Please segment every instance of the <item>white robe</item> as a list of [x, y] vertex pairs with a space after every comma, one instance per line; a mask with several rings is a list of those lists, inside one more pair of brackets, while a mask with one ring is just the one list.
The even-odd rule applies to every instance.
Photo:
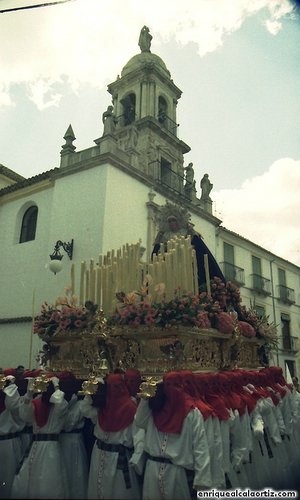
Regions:
[[[0, 498], [9, 498], [14, 476], [22, 456], [20, 437], [15, 437], [7, 440], [0, 440]], [[5, 400], [4, 402], [5, 408], [0, 415], [0, 435], [5, 435], [18, 432], [22, 429], [23, 424], [19, 417], [19, 413], [20, 397], [17, 386], [14, 383], [2, 390], [5, 394]]]
[[[118, 458], [118, 452], [107, 451], [99, 449], [96, 441], [92, 451], [90, 466], [88, 485], [88, 499], [131, 500], [141, 500], [141, 484], [134, 467], [129, 466], [129, 471], [131, 487], [127, 489], [125, 484], [123, 471], [117, 468]], [[117, 432], [106, 432], [99, 426], [98, 417], [98, 410], [90, 404], [92, 404], [91, 396], [86, 396], [83, 401], [83, 412], [86, 417], [91, 419], [95, 425], [94, 432], [95, 437], [108, 444], [123, 445], [128, 448], [135, 448], [135, 455], [140, 451], [144, 433], [137, 428], [134, 422], [124, 429]], [[130, 452], [126, 455], [130, 460]]]
[[[65, 468], [61, 452], [59, 441], [33, 441], [30, 451], [13, 483], [12, 492], [12, 498], [31, 499], [60, 499], [69, 498]], [[64, 398], [64, 393], [57, 389], [51, 396], [50, 401], [53, 405], [50, 410], [47, 423], [42, 427], [38, 427], [35, 420], [34, 409], [31, 401], [26, 403], [25, 400], [20, 409], [20, 415], [27, 424], [33, 425], [33, 434], [59, 434], [63, 427], [68, 404]]]
[[150, 455], [156, 457], [164, 457], [172, 462], [171, 464], [158, 462], [148, 459], [146, 463], [143, 488], [143, 500], [189, 500], [191, 497], [186, 475], [185, 468], [195, 473], [193, 486], [197, 489], [211, 487], [212, 483], [211, 476], [209, 451], [202, 414], [196, 409], [192, 409], [185, 418], [183, 424], [180, 434], [163, 433], [158, 430], [155, 425], [153, 420], [152, 413], [147, 401], [141, 399], [135, 418], [137, 425], [146, 430], [145, 439], [145, 451]]
[[263, 398], [258, 401], [258, 408], [262, 416], [267, 437], [273, 457], [270, 460], [270, 472], [271, 486], [275, 489], [282, 489], [287, 486], [287, 471], [288, 465], [286, 461], [286, 455], [278, 424], [275, 415], [274, 404], [271, 398], [267, 397], [268, 398]]
[[[249, 429], [250, 425], [247, 410], [244, 415], [240, 416], [238, 410], [233, 411], [234, 418], [230, 420], [230, 444], [231, 452], [230, 456], [232, 469], [229, 475], [230, 480], [237, 480], [240, 488], [245, 488], [249, 486], [249, 482], [246, 470], [243, 463], [249, 463], [249, 452], [252, 446], [252, 442], [249, 438]], [[235, 471], [236, 475], [233, 474]]]
[[223, 451], [221, 431], [220, 426], [220, 422], [218, 418], [209, 416], [204, 422], [204, 426], [208, 444], [209, 448], [210, 458], [210, 466], [212, 481], [212, 487], [219, 489], [225, 489], [225, 472], [223, 466]]
[[253, 489], [262, 489], [266, 487], [270, 487], [272, 483], [270, 467], [271, 463], [265, 441], [264, 436], [264, 423], [261, 414], [259, 413], [258, 404], [250, 414], [253, 441], [252, 462], [247, 470], [249, 481], [249, 486]]
[[87, 497], [88, 467], [88, 460], [82, 432], [77, 433], [71, 431], [83, 429], [84, 425], [84, 416], [82, 412], [82, 406], [83, 402], [77, 399], [77, 398], [74, 394], [68, 405], [68, 409], [63, 429], [64, 432], [60, 434], [60, 438], [61, 449], [66, 469], [67, 474], [70, 499], [83, 499]]
[[233, 468], [231, 461], [231, 454], [232, 448], [231, 437], [235, 423], [236, 416], [232, 410], [228, 410], [229, 414], [229, 419], [219, 421], [220, 425], [220, 429], [222, 445], [222, 461], [220, 465], [224, 472], [227, 480], [226, 483], [229, 481], [230, 485], [226, 484], [226, 488], [238, 488], [242, 485], [240, 485], [239, 477], [237, 473]]

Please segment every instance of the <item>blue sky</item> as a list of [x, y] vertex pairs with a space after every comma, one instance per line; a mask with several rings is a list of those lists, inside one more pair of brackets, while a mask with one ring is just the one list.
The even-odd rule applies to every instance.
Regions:
[[[76, 0], [67, 4], [0, 15], [0, 163], [27, 177], [34, 175], [59, 165], [63, 135], [71, 122], [75, 133], [77, 150], [89, 147], [102, 133], [102, 113], [111, 102], [106, 87], [119, 73], [130, 57], [139, 52], [137, 43], [140, 28], [147, 23], [153, 36], [152, 51], [163, 58], [175, 83], [184, 92], [178, 106], [179, 135], [192, 149], [185, 161], [194, 163], [198, 190], [201, 177], [206, 171], [214, 185], [213, 195], [215, 214], [222, 219], [224, 225], [300, 265], [300, 248], [299, 225], [295, 214], [299, 213], [300, 163], [300, 17], [288, 0], [172, 0], [141, 2], [137, 0], [111, 0], [105, 6], [97, 0]], [[36, 0], [0, 0], [0, 8], [40, 3]], [[281, 230], [287, 236], [282, 243]], [[242, 204], [237, 212], [236, 203]]]

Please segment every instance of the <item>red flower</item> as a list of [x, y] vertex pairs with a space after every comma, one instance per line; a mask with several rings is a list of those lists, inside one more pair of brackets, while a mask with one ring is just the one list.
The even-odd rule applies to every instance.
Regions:
[[243, 321], [239, 321], [239, 325], [241, 329], [241, 333], [244, 337], [248, 337], [249, 338], [255, 337], [256, 333], [253, 327], [253, 326], [248, 323]]

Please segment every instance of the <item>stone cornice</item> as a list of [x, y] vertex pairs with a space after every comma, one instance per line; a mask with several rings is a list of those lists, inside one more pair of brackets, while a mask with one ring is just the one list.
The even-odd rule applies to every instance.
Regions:
[[164, 71], [154, 64], [147, 64], [133, 70], [129, 73], [123, 76], [115, 81], [111, 83], [107, 86], [108, 92], [112, 95], [119, 90], [120, 87], [129, 86], [132, 82], [136, 84], [137, 81], [145, 81], [145, 78], [151, 79], [152, 74], [156, 76], [163, 84], [168, 86], [173, 93], [175, 94], [177, 99], [181, 98], [182, 92], [174, 83], [172, 79], [167, 79]]
[[140, 130], [147, 127], [156, 133], [173, 147], [179, 147], [183, 154], [188, 153], [191, 149], [186, 143], [170, 132], [167, 129], [160, 125], [157, 119], [151, 116], [147, 116], [134, 122], [135, 126]]

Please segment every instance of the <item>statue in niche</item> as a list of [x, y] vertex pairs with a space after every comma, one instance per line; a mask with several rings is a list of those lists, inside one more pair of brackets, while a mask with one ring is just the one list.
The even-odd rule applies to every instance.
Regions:
[[154, 246], [152, 254], [158, 254], [162, 245], [167, 249], [167, 242], [177, 236], [191, 236], [191, 243], [195, 250], [198, 270], [198, 282], [200, 290], [206, 281], [205, 278], [204, 255], [207, 254], [208, 258], [209, 272], [211, 279], [218, 277], [225, 283], [226, 281], [220, 268], [214, 257], [204, 242], [200, 234], [195, 231], [190, 221], [191, 216], [185, 208], [176, 205], [169, 202], [167, 202], [165, 206], [161, 207], [159, 225], [159, 230], [154, 242]]
[[114, 115], [113, 106], [109, 105], [106, 111], [103, 113], [102, 117], [103, 127], [104, 125], [103, 132], [103, 136], [107, 135], [111, 134], [110, 135], [114, 134], [117, 121]]
[[141, 30], [138, 44], [140, 48], [141, 52], [150, 52], [151, 43], [152, 39], [152, 35], [151, 35], [148, 27], [146, 26], [144, 26]]
[[138, 132], [137, 127], [135, 127], [134, 125], [130, 127], [128, 131], [128, 136], [126, 144], [126, 149], [132, 149], [136, 148], [138, 141]]
[[211, 201], [210, 194], [211, 191], [213, 187], [213, 184], [210, 182], [208, 174], [204, 174], [203, 178], [201, 179], [200, 186], [202, 191], [200, 200], [203, 201]]

